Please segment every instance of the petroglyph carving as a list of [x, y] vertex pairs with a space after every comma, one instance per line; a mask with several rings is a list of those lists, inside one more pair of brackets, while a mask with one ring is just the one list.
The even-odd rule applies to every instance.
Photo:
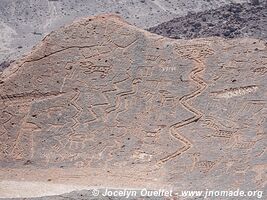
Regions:
[[148, 154], [144, 152], [136, 151], [138, 152], [134, 152], [133, 157], [135, 160], [140, 161], [144, 161], [148, 162], [151, 161], [151, 160], [153, 156]]
[[255, 146], [257, 142], [263, 139], [262, 137], [254, 140], [248, 141], [246, 141], [242, 140], [240, 135], [237, 135], [233, 138], [234, 140], [232, 147], [233, 148], [243, 149], [246, 150], [250, 149], [254, 147], [254, 144]]
[[231, 98], [233, 97], [245, 95], [256, 91], [258, 90], [258, 86], [254, 85], [250, 85], [252, 86], [247, 86], [236, 88], [224, 89], [226, 90], [213, 92], [211, 94], [218, 98]]
[[163, 67], [162, 70], [164, 72], [172, 72], [176, 70], [176, 67]]
[[253, 72], [256, 73], [260, 74], [261, 75], [265, 75], [263, 74], [267, 73], [267, 67], [261, 67], [253, 69]]
[[58, 96], [62, 94], [63, 94], [63, 93], [55, 91], [50, 91], [52, 92], [44, 92], [46, 93], [37, 92], [23, 93], [11, 94], [3, 95], [0, 97], [2, 101], [9, 100], [9, 101], [13, 101], [22, 99], [31, 100], [32, 98], [35, 99], [46, 98], [51, 97]]
[[191, 100], [195, 98], [200, 95], [206, 89], [207, 85], [205, 81], [200, 77], [200, 75], [205, 69], [205, 65], [203, 59], [205, 56], [214, 54], [213, 53], [213, 52], [210, 48], [205, 45], [201, 45], [191, 46], [190, 45], [179, 49], [176, 48], [177, 53], [184, 57], [188, 58], [193, 59], [195, 66], [195, 67], [190, 73], [189, 78], [197, 85], [197, 89], [193, 92], [189, 94], [185, 95], [179, 99], [180, 104], [187, 110], [192, 113], [194, 114], [194, 116], [182, 121], [173, 124], [170, 130], [172, 136], [185, 145], [172, 154], [160, 160], [160, 162], [165, 162], [178, 156], [190, 149], [193, 145], [188, 139], [180, 134], [179, 134], [177, 130], [173, 130], [173, 128], [177, 129], [189, 124], [196, 122], [203, 116], [203, 113], [192, 106], [189, 102]]
[[265, 187], [267, 183], [266, 178], [266, 164], [260, 164], [262, 165], [257, 165], [253, 166], [251, 170], [255, 173], [256, 173], [254, 180], [257, 185], [261, 188], [264, 188]]
[[209, 172], [215, 165], [218, 161], [219, 160], [214, 161], [206, 160], [199, 160], [200, 154], [201, 153], [194, 153], [192, 154], [193, 162], [192, 167], [192, 171], [196, 169], [198, 169], [205, 173]]
[[[172, 40], [143, 31], [126, 23], [111, 14], [84, 19], [50, 34], [27, 56], [12, 64], [1, 73], [0, 93], [0, 177], [11, 178], [16, 174], [17, 179], [31, 180], [29, 174], [34, 174], [36, 181], [43, 181], [42, 177], [50, 176], [68, 183], [83, 183], [90, 185], [96, 179], [100, 185], [105, 178], [105, 183], [128, 187], [127, 183], [135, 183], [140, 187], [140, 180], [146, 180], [148, 184], [175, 186], [182, 182], [189, 188], [197, 186], [195, 182], [188, 183], [192, 175], [200, 175], [205, 186], [211, 182], [220, 185], [221, 181], [232, 186], [237, 171], [246, 176], [257, 162], [262, 162], [265, 155], [266, 111], [266, 103], [265, 72], [261, 62], [251, 65], [243, 61], [254, 58], [256, 54], [249, 50], [254, 40], [247, 39], [226, 41], [218, 38], [190, 40]], [[263, 185], [263, 169], [260, 177], [256, 177], [254, 185]], [[243, 154], [246, 160], [243, 169], [238, 159]], [[224, 69], [229, 64], [234, 64], [234, 68]], [[226, 171], [229, 179], [223, 179]], [[257, 40], [257, 43], [266, 44]], [[241, 96], [245, 98], [232, 98]]]
[[209, 55], [211, 55], [215, 52], [207, 45], [209, 44], [195, 44], [195, 45], [177, 46], [176, 49], [175, 49], [178, 55], [181, 56], [188, 58], [196, 59], [203, 58]]

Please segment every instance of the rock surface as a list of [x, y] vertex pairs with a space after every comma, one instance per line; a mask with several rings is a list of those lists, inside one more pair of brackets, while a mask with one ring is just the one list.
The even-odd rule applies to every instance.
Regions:
[[[27, 56], [12, 64], [0, 76], [0, 180], [24, 184], [24, 182], [73, 185], [77, 188], [92, 187], [135, 188], [172, 188], [178, 191], [185, 190], [227, 189], [264, 190], [266, 186], [266, 91], [266, 51], [266, 42], [248, 38], [229, 40], [218, 38], [187, 40], [172, 40], [142, 30], [130, 25], [113, 15], [103, 15], [95, 17], [86, 18], [51, 33]], [[0, 188], [0, 197], [26, 197], [46, 195], [45, 189], [38, 194], [30, 189], [22, 192], [18, 187], [13, 187], [12, 192]]]
[[22, 55], [30, 51], [32, 47], [38, 43], [47, 34], [63, 25], [69, 24], [70, 23], [77, 18], [96, 15], [103, 13], [118, 13], [130, 23], [142, 28], [148, 28], [172, 19], [175, 17], [186, 15], [189, 11], [194, 12], [198, 12], [215, 8], [232, 3], [243, 3], [248, 0], [214, 0], [210, 1], [206, 0], [136, 0], [74, 0], [2, 0], [0, 2], [0, 62], [16, 60], [18, 58]]
[[177, 39], [185, 38], [186, 39], [201, 38], [214, 36], [218, 36], [226, 38], [231, 38], [250, 37], [267, 40], [267, 1], [259, 4], [260, 5], [248, 4], [232, 4], [224, 6], [214, 10], [209, 10], [201, 12], [195, 13], [191, 13], [185, 16], [173, 19], [169, 21], [148, 29], [148, 31], [159, 34], [160, 35]]

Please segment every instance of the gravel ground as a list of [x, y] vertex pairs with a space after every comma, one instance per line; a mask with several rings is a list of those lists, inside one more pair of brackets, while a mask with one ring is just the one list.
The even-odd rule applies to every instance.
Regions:
[[217, 36], [227, 38], [250, 37], [263, 39], [267, 39], [267, 2], [263, 3], [264, 2], [257, 4], [233, 4], [222, 7], [218, 9], [212, 10], [196, 13], [191, 13], [183, 17], [173, 19], [169, 21], [148, 29], [148, 31], [164, 36], [177, 39], [187, 39], [209, 37], [213, 36]]

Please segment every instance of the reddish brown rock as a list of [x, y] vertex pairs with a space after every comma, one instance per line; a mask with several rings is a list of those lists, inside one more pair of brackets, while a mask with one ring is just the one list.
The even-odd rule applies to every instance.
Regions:
[[[8, 181], [48, 182], [52, 184], [78, 185], [82, 188], [90, 186], [133, 188], [172, 188], [176, 190], [193, 189], [201, 190], [217, 188], [225, 189], [248, 188], [262, 189], [265, 185], [264, 178], [266, 137], [266, 43], [255, 39], [246, 39], [225, 40], [218, 38], [187, 40], [171, 40], [139, 29], [126, 23], [116, 16], [104, 15], [99, 17], [86, 18], [49, 34], [29, 55], [14, 63], [2, 73], [0, 89], [0, 176], [3, 184]], [[0, 190], [0, 196], [9, 195]], [[32, 196], [24, 192], [21, 196]], [[48, 194], [42, 190], [39, 195]]]

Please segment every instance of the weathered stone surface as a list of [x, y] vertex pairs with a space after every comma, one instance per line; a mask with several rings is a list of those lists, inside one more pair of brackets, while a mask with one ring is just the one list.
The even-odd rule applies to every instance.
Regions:
[[9, 62], [18, 58], [22, 55], [28, 53], [34, 45], [35, 45], [47, 34], [63, 25], [69, 24], [74, 20], [81, 17], [97, 15], [103, 13], [117, 13], [130, 23], [142, 28], [148, 28], [169, 20], [173, 19], [174, 17], [183, 16], [189, 12], [198, 12], [215, 8], [232, 3], [243, 3], [248, 1], [246, 0], [214, 0], [210, 1], [204, 0], [138, 0], [131, 1], [127, 0], [40, 0], [1, 0], [0, 5], [0, 63], [5, 62], [3, 61]]
[[[0, 178], [4, 181], [36, 181], [70, 185], [91, 186], [133, 188], [173, 188], [177, 190], [204, 190], [208, 188], [225, 189], [238, 188], [263, 190], [266, 185], [266, 69], [266, 42], [249, 38], [230, 40], [224, 40], [219, 38], [188, 40], [173, 40], [149, 33], [130, 25], [113, 15], [103, 15], [81, 20], [48, 35], [29, 55], [14, 63], [2, 73], [0, 80]], [[19, 194], [7, 194], [0, 188], [0, 195], [6, 197]]]

